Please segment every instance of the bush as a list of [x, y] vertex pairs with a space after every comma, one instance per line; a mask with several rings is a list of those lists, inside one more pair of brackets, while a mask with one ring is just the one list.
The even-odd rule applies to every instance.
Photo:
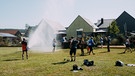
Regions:
[[114, 45], [118, 45], [118, 40], [119, 39], [115, 38], [113, 40], [112, 38], [111, 44]]
[[119, 34], [119, 36], [118, 34], [116, 38], [118, 39], [118, 43], [117, 44], [121, 45], [125, 43], [125, 37], [121, 34]]
[[122, 34], [118, 34], [118, 35], [113, 38], [112, 37], [111, 44], [114, 45], [123, 45], [125, 42], [125, 38]]

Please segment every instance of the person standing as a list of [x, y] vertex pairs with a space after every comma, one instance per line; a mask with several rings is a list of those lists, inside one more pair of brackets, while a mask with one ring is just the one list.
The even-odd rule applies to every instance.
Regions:
[[26, 52], [26, 59], [28, 59], [28, 52], [26, 51], [28, 51], [27, 47], [27, 43], [24, 37], [22, 43], [21, 41], [22, 47], [22, 60], [24, 60], [24, 52]]
[[134, 49], [133, 50], [135, 51], [135, 36], [133, 39], [133, 47]]
[[[76, 52], [78, 41], [74, 38], [72, 36], [70, 44], [70, 53], [71, 61], [75, 61], [76, 59]], [[72, 54], [74, 54], [74, 58], [73, 60]]]
[[91, 37], [88, 43], [89, 49], [90, 47], [89, 55], [90, 55], [92, 51], [93, 55], [95, 55], [94, 51], [93, 53], [93, 48], [95, 44], [93, 38], [94, 37]]
[[56, 40], [54, 38], [53, 40], [53, 53], [55, 50], [56, 44]]
[[109, 53], [110, 51], [110, 49], [111, 39], [109, 35], [107, 38], [107, 49]]
[[101, 48], [103, 48], [103, 37], [101, 37], [100, 40]]
[[87, 50], [87, 52], [88, 54], [90, 50], [89, 45], [89, 39], [90, 41], [89, 37], [86, 42], [87, 44], [87, 48], [86, 46]]
[[81, 56], [84, 56], [84, 39], [82, 38], [80, 38], [79, 43], [79, 47], [81, 50]]

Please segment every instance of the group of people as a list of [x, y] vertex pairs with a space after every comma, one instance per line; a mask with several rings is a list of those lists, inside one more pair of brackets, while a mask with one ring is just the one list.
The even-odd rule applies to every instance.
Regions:
[[[79, 47], [81, 51], [81, 56], [84, 56], [84, 49], [85, 45], [84, 44], [88, 44], [87, 45], [87, 51], [90, 56], [91, 52], [94, 56], [96, 54], [93, 52], [93, 48], [95, 44], [94, 39], [93, 41], [93, 37], [90, 37], [87, 41], [86, 43], [85, 42], [83, 38], [78, 39], [74, 37], [71, 37], [69, 46], [70, 48], [70, 53], [71, 61], [75, 61], [76, 59], [76, 51], [79, 44]], [[26, 51], [26, 59], [28, 59], [28, 51], [27, 42], [24, 37], [21, 43], [22, 45], [22, 58], [24, 61], [24, 54]], [[125, 43], [126, 48], [125, 49], [123, 53], [124, 53], [128, 50], [130, 50], [131, 54], [132, 52], [130, 45], [131, 45], [129, 38], [127, 36]], [[53, 39], [53, 53], [55, 51], [56, 41], [57, 40]], [[100, 40], [101, 48], [103, 48], [103, 37], [101, 37]], [[110, 45], [110, 41], [109, 39], [109, 43]]]
[[[70, 53], [71, 61], [75, 61], [76, 59], [76, 52], [77, 46], [78, 44], [81, 50], [81, 55], [84, 55], [84, 49], [83, 51], [84, 47], [83, 43], [84, 45], [84, 40], [82, 38], [79, 40], [75, 39], [77, 38], [71, 37], [70, 44]], [[94, 56], [95, 54], [93, 51], [93, 47], [95, 44], [94, 39], [93, 41], [93, 37], [91, 37], [87, 42], [87, 47], [89, 48], [88, 52], [90, 56], [91, 52]]]
[[[77, 38], [71, 37], [70, 44], [70, 53], [71, 61], [75, 61], [76, 59], [76, 51], [78, 43], [81, 50], [81, 55], [84, 55], [84, 39], [81, 38], [80, 40], [75, 39]], [[24, 53], [26, 53], [26, 59], [28, 59], [28, 51], [27, 42], [25, 38], [24, 37], [21, 43], [22, 45], [22, 60], [24, 60]], [[93, 37], [92, 37], [88, 40], [87, 45], [88, 43], [88, 48], [90, 48], [88, 52], [90, 54], [92, 52], [94, 56], [93, 48], [94, 44], [95, 44], [93, 40]], [[57, 40], [53, 39], [53, 53], [55, 51], [56, 41]], [[74, 54], [74, 59], [72, 55]]]

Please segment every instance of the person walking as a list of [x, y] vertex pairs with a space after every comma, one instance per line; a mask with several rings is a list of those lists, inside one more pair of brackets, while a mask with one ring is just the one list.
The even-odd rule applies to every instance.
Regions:
[[90, 55], [92, 51], [93, 55], [95, 55], [95, 53], [93, 51], [93, 47], [95, 44], [93, 38], [94, 37], [91, 37], [88, 43], [89, 49], [90, 47], [89, 55]]
[[125, 46], [126, 44], [125, 51], [122, 53], [124, 53], [128, 50], [130, 50], [131, 54], [132, 52], [132, 51], [130, 47], [130, 41], [128, 37], [126, 37]]
[[24, 60], [24, 52], [26, 52], [26, 59], [28, 59], [28, 52], [26, 51], [28, 51], [27, 47], [27, 43], [24, 37], [22, 43], [21, 41], [22, 47], [22, 60]]

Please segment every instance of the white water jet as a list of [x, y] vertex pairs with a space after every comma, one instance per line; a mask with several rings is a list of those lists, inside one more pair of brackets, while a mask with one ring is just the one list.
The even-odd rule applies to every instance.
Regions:
[[44, 20], [41, 20], [41, 21], [38, 26], [34, 33], [33, 34], [29, 36], [28, 46], [30, 49], [30, 50], [38, 52], [52, 52], [53, 50], [53, 45], [52, 47], [53, 39], [56, 38], [56, 34], [60, 28], [61, 28], [63, 27], [59, 26], [59, 24], [52, 22], [49, 23], [49, 20], [48, 22]]

